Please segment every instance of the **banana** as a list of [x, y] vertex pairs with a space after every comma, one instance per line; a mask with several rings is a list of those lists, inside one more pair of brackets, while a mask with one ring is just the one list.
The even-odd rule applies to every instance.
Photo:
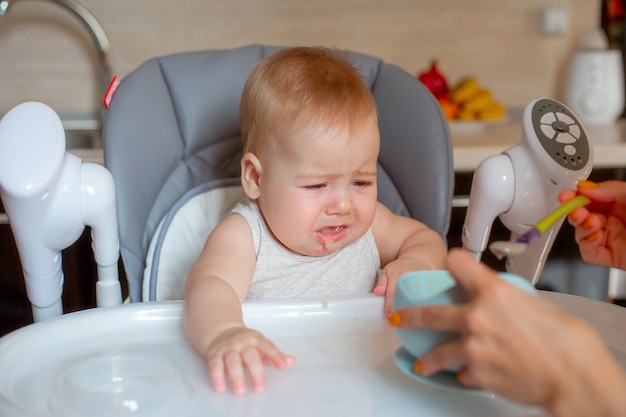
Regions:
[[456, 117], [457, 120], [466, 121], [472, 121], [476, 120], [477, 116], [476, 112], [465, 110], [467, 109], [462, 108], [457, 112]]
[[506, 114], [506, 110], [505, 106], [497, 102], [493, 102], [487, 107], [483, 110], [479, 111], [477, 115], [479, 119], [484, 120], [497, 120], [503, 118]]
[[463, 104], [463, 108], [468, 111], [479, 112], [487, 108], [491, 104], [493, 103], [493, 96], [490, 90], [480, 90], [467, 101]]
[[500, 103], [495, 101], [492, 93], [489, 89], [483, 88], [475, 77], [471, 76], [465, 76], [449, 93], [448, 98], [450, 102], [455, 103], [459, 106], [455, 119], [463, 121], [471, 121], [480, 120], [491, 121], [503, 118], [506, 114], [506, 107]]
[[467, 77], [460, 81], [456, 87], [450, 92], [450, 100], [456, 103], [462, 104], [468, 100], [473, 96], [479, 91], [479, 85], [477, 81], [474, 77]]

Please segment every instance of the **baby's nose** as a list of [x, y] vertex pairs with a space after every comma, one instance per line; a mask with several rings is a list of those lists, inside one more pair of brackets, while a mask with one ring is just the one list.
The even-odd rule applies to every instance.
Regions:
[[333, 197], [329, 205], [328, 210], [331, 214], [342, 214], [350, 212], [352, 208], [352, 200], [349, 192], [339, 191], [334, 193]]

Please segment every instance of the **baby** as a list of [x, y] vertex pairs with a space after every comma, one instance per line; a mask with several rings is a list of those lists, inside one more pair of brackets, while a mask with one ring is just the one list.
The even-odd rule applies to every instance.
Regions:
[[397, 278], [407, 271], [445, 268], [446, 246], [438, 234], [416, 220], [394, 214], [377, 200], [377, 163], [380, 141], [375, 102], [369, 89], [345, 53], [322, 48], [302, 47], [281, 50], [261, 60], [252, 71], [245, 85], [240, 106], [240, 120], [244, 151], [241, 161], [241, 182], [247, 198], [212, 231], [201, 254], [190, 272], [185, 290], [185, 328], [190, 341], [207, 360], [213, 388], [219, 392], [227, 389], [227, 376], [234, 394], [243, 394], [246, 390], [245, 368], [255, 392], [265, 389], [264, 364], [284, 369], [295, 365], [295, 358], [283, 353], [259, 332], [246, 327], [243, 321], [241, 303], [247, 298], [350, 296], [372, 293], [385, 296], [385, 314], [389, 314]]

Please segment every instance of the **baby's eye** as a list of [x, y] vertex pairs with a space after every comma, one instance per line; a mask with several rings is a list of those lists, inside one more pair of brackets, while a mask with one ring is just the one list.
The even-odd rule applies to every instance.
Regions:
[[370, 186], [372, 183], [369, 181], [353, 181], [353, 185], [360, 188]]
[[316, 189], [320, 189], [326, 187], [326, 183], [322, 183], [318, 184], [308, 185], [304, 186], [305, 189], [309, 189], [313, 190]]

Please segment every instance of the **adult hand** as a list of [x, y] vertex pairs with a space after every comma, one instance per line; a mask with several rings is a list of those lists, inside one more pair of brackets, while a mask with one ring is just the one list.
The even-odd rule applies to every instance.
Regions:
[[577, 190], [563, 190], [558, 197], [560, 202], [564, 203], [577, 195], [584, 195], [592, 201], [589, 205], [579, 208], [568, 215], [568, 222], [575, 227], [575, 239], [579, 247], [582, 259], [590, 263], [626, 269], [626, 183], [619, 181], [608, 181], [597, 184], [589, 181], [578, 182]]
[[451, 306], [434, 305], [422, 307], [411, 307], [393, 312], [389, 322], [403, 328], [423, 327], [459, 333], [459, 338], [439, 346], [416, 361], [415, 371], [427, 376], [445, 369], [462, 368], [457, 378], [465, 385], [482, 388], [518, 402], [546, 407], [557, 415], [567, 415], [573, 406], [585, 411], [592, 391], [596, 396], [604, 384], [602, 373], [622, 383], [617, 385], [625, 388], [623, 376], [599, 337], [586, 323], [562, 310], [552, 303], [523, 291], [499, 278], [494, 270], [476, 262], [461, 249], [451, 249], [447, 261], [448, 269], [453, 276], [468, 292], [469, 302]]

